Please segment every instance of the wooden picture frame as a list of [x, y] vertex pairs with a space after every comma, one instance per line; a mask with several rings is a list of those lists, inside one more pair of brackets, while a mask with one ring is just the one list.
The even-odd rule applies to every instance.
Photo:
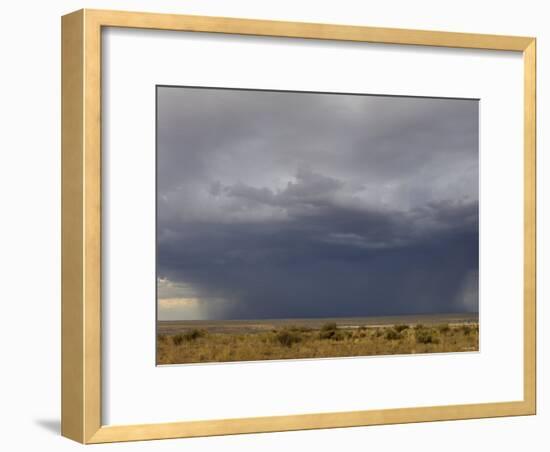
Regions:
[[[62, 17], [62, 435], [82, 443], [95, 443], [326, 428], [536, 414], [536, 318], [535, 309], [536, 287], [536, 245], [535, 80], [536, 38], [318, 24], [178, 15], [94, 10], [81, 10]], [[138, 425], [103, 425], [101, 418], [101, 126], [100, 118], [101, 105], [101, 27], [120, 27], [350, 41], [479, 49], [522, 51], [524, 68], [524, 319], [523, 401], [409, 408], [234, 419], [206, 420]]]

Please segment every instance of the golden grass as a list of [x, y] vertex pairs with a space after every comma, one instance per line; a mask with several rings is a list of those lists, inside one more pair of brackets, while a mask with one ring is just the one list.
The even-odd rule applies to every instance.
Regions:
[[286, 327], [266, 332], [240, 333], [210, 333], [205, 330], [190, 329], [178, 334], [163, 334], [157, 336], [157, 364], [246, 361], [307, 358], [364, 356], [379, 355], [472, 351], [478, 350], [479, 336], [479, 328], [477, 323], [458, 325], [445, 324], [428, 326], [418, 325], [414, 326], [400, 325], [351, 329], [340, 328], [327, 324], [319, 329], [312, 329], [300, 326]]

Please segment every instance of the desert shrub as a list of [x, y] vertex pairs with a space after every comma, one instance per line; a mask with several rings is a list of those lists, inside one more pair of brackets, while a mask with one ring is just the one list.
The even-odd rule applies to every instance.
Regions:
[[351, 337], [351, 336], [350, 332], [345, 331], [337, 330], [331, 338], [332, 340], [337, 341], [344, 340]]
[[467, 325], [463, 325], [462, 328], [462, 330], [465, 336], [471, 335], [470, 334], [472, 330], [471, 326]]
[[184, 335], [185, 340], [190, 341], [196, 340], [197, 339], [206, 335], [206, 331], [199, 329], [192, 329], [185, 332]]
[[427, 344], [428, 343], [432, 343], [433, 339], [433, 336], [426, 330], [418, 330], [415, 335], [417, 343]]
[[330, 339], [334, 338], [337, 334], [337, 330], [325, 330], [321, 329], [321, 330], [319, 333], [319, 338], [322, 339]]
[[375, 337], [380, 337], [384, 334], [383, 329], [379, 328], [376, 328], [375, 332], [374, 333]]
[[414, 329], [418, 331], [419, 330], [424, 330], [425, 328], [423, 324], [421, 323], [419, 323], [415, 325]]
[[192, 329], [172, 336], [172, 341], [174, 345], [178, 346], [185, 342], [193, 341], [197, 339], [206, 335], [206, 331], [199, 329]]
[[185, 339], [183, 334], [177, 334], [171, 337], [174, 345], [178, 346], [182, 344], [183, 343]]
[[387, 329], [384, 336], [386, 340], [398, 340], [402, 338], [402, 334], [394, 329], [395, 328], [390, 328], [388, 329]]
[[319, 338], [322, 339], [336, 339], [338, 338], [337, 329], [337, 324], [334, 322], [328, 322], [324, 324], [321, 327], [319, 334]]
[[415, 335], [417, 343], [427, 344], [431, 344], [431, 343], [435, 344], [439, 343], [439, 340], [431, 330], [427, 329], [420, 329], [416, 330]]
[[324, 323], [321, 327], [321, 331], [328, 331], [337, 330], [337, 326], [336, 322], [326, 322], [328, 323]]
[[345, 330], [343, 331], [339, 331], [338, 330], [337, 335], [339, 334], [342, 338], [343, 339], [349, 339], [353, 337], [353, 331], [349, 330]]
[[405, 324], [399, 324], [392, 327], [399, 333], [400, 333], [405, 330], [409, 328], [409, 325]]
[[157, 341], [160, 343], [166, 343], [167, 339], [166, 335], [164, 334], [158, 334], [157, 337]]
[[442, 325], [438, 325], [438, 327], [437, 327], [440, 333], [445, 334], [449, 332], [450, 330], [450, 326], [447, 324], [440, 324]]
[[275, 338], [278, 343], [283, 346], [290, 347], [294, 344], [299, 342], [303, 339], [299, 334], [293, 331], [286, 329], [284, 329], [277, 332]]
[[348, 331], [334, 330], [328, 330], [326, 331], [320, 331], [319, 334], [319, 338], [327, 340], [327, 339], [332, 340], [338, 341], [350, 338], [352, 337], [353, 333]]

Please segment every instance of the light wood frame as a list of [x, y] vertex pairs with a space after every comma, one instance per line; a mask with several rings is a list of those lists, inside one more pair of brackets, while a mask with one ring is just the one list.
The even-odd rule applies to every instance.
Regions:
[[[97, 10], [80, 10], [62, 17], [62, 435], [82, 443], [95, 443], [325, 428], [535, 414], [536, 410], [536, 167], [535, 149], [536, 129], [535, 123], [536, 81], [535, 76], [536, 38], [319, 24]], [[135, 425], [101, 425], [101, 179], [100, 122], [101, 100], [101, 28], [106, 26], [303, 38], [517, 51], [523, 53], [524, 71], [524, 393], [523, 401], [314, 414]]]

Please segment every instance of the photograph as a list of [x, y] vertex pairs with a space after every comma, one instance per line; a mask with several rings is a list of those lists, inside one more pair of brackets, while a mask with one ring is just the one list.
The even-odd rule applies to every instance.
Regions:
[[157, 199], [156, 253], [157, 257], [157, 365], [168, 364], [342, 357], [401, 354], [478, 351], [479, 340], [478, 303], [478, 99], [465, 99], [169, 86], [157, 86]]
[[[53, 80], [57, 89], [38, 90], [59, 115], [38, 114], [42, 120], [30, 135], [28, 119], [14, 129], [13, 150], [21, 149], [21, 139], [31, 138], [38, 161], [52, 154], [52, 166], [29, 165], [29, 152], [7, 152], [24, 163], [24, 177], [13, 171], [10, 195], [21, 183], [29, 190], [28, 202], [17, 202], [16, 229], [58, 209], [52, 224], [19, 240], [8, 234], [14, 261], [25, 265], [10, 297], [21, 312], [5, 318], [37, 320], [25, 337], [47, 362], [59, 363], [37, 384], [33, 425], [22, 415], [7, 440], [19, 445], [22, 438], [68, 450], [83, 444], [167, 446], [185, 441], [208, 448], [230, 437], [236, 451], [247, 441], [262, 442], [261, 449], [282, 449], [275, 443], [291, 433], [293, 444], [314, 435], [331, 448], [368, 427], [367, 445], [387, 447], [387, 430], [400, 431], [398, 447], [438, 450], [449, 442], [458, 450], [499, 439], [512, 450], [539, 440], [546, 418], [540, 418], [540, 330], [537, 267], [541, 199], [536, 147], [542, 131], [537, 116], [539, 72], [536, 53], [545, 37], [542, 16], [529, 8], [495, 16], [493, 6], [477, 12], [475, 25], [468, 11], [426, 22], [428, 8], [412, 8], [400, 19], [399, 8], [336, 8], [332, 14], [296, 7], [277, 13], [215, 9], [137, 11], [58, 8], [51, 14], [35, 15], [48, 26], [26, 43], [57, 54], [60, 65], [38, 85], [42, 88]], [[15, 113], [28, 103], [21, 89], [12, 89]], [[29, 262], [37, 264], [35, 274], [52, 286], [49, 307], [46, 286], [30, 277]], [[41, 248], [55, 250], [48, 265], [35, 259]], [[15, 411], [20, 412], [21, 393], [8, 381]], [[35, 375], [36, 359], [23, 362], [26, 374]], [[40, 114], [40, 96], [30, 95], [34, 109]], [[50, 147], [44, 145], [46, 127], [52, 130]], [[493, 430], [476, 436], [480, 423]], [[36, 288], [37, 296], [21, 292], [26, 287]], [[21, 322], [11, 322], [19, 339]], [[21, 59], [24, 71], [35, 60]], [[39, 313], [27, 301], [38, 300]], [[31, 249], [30, 260], [20, 253]]]

